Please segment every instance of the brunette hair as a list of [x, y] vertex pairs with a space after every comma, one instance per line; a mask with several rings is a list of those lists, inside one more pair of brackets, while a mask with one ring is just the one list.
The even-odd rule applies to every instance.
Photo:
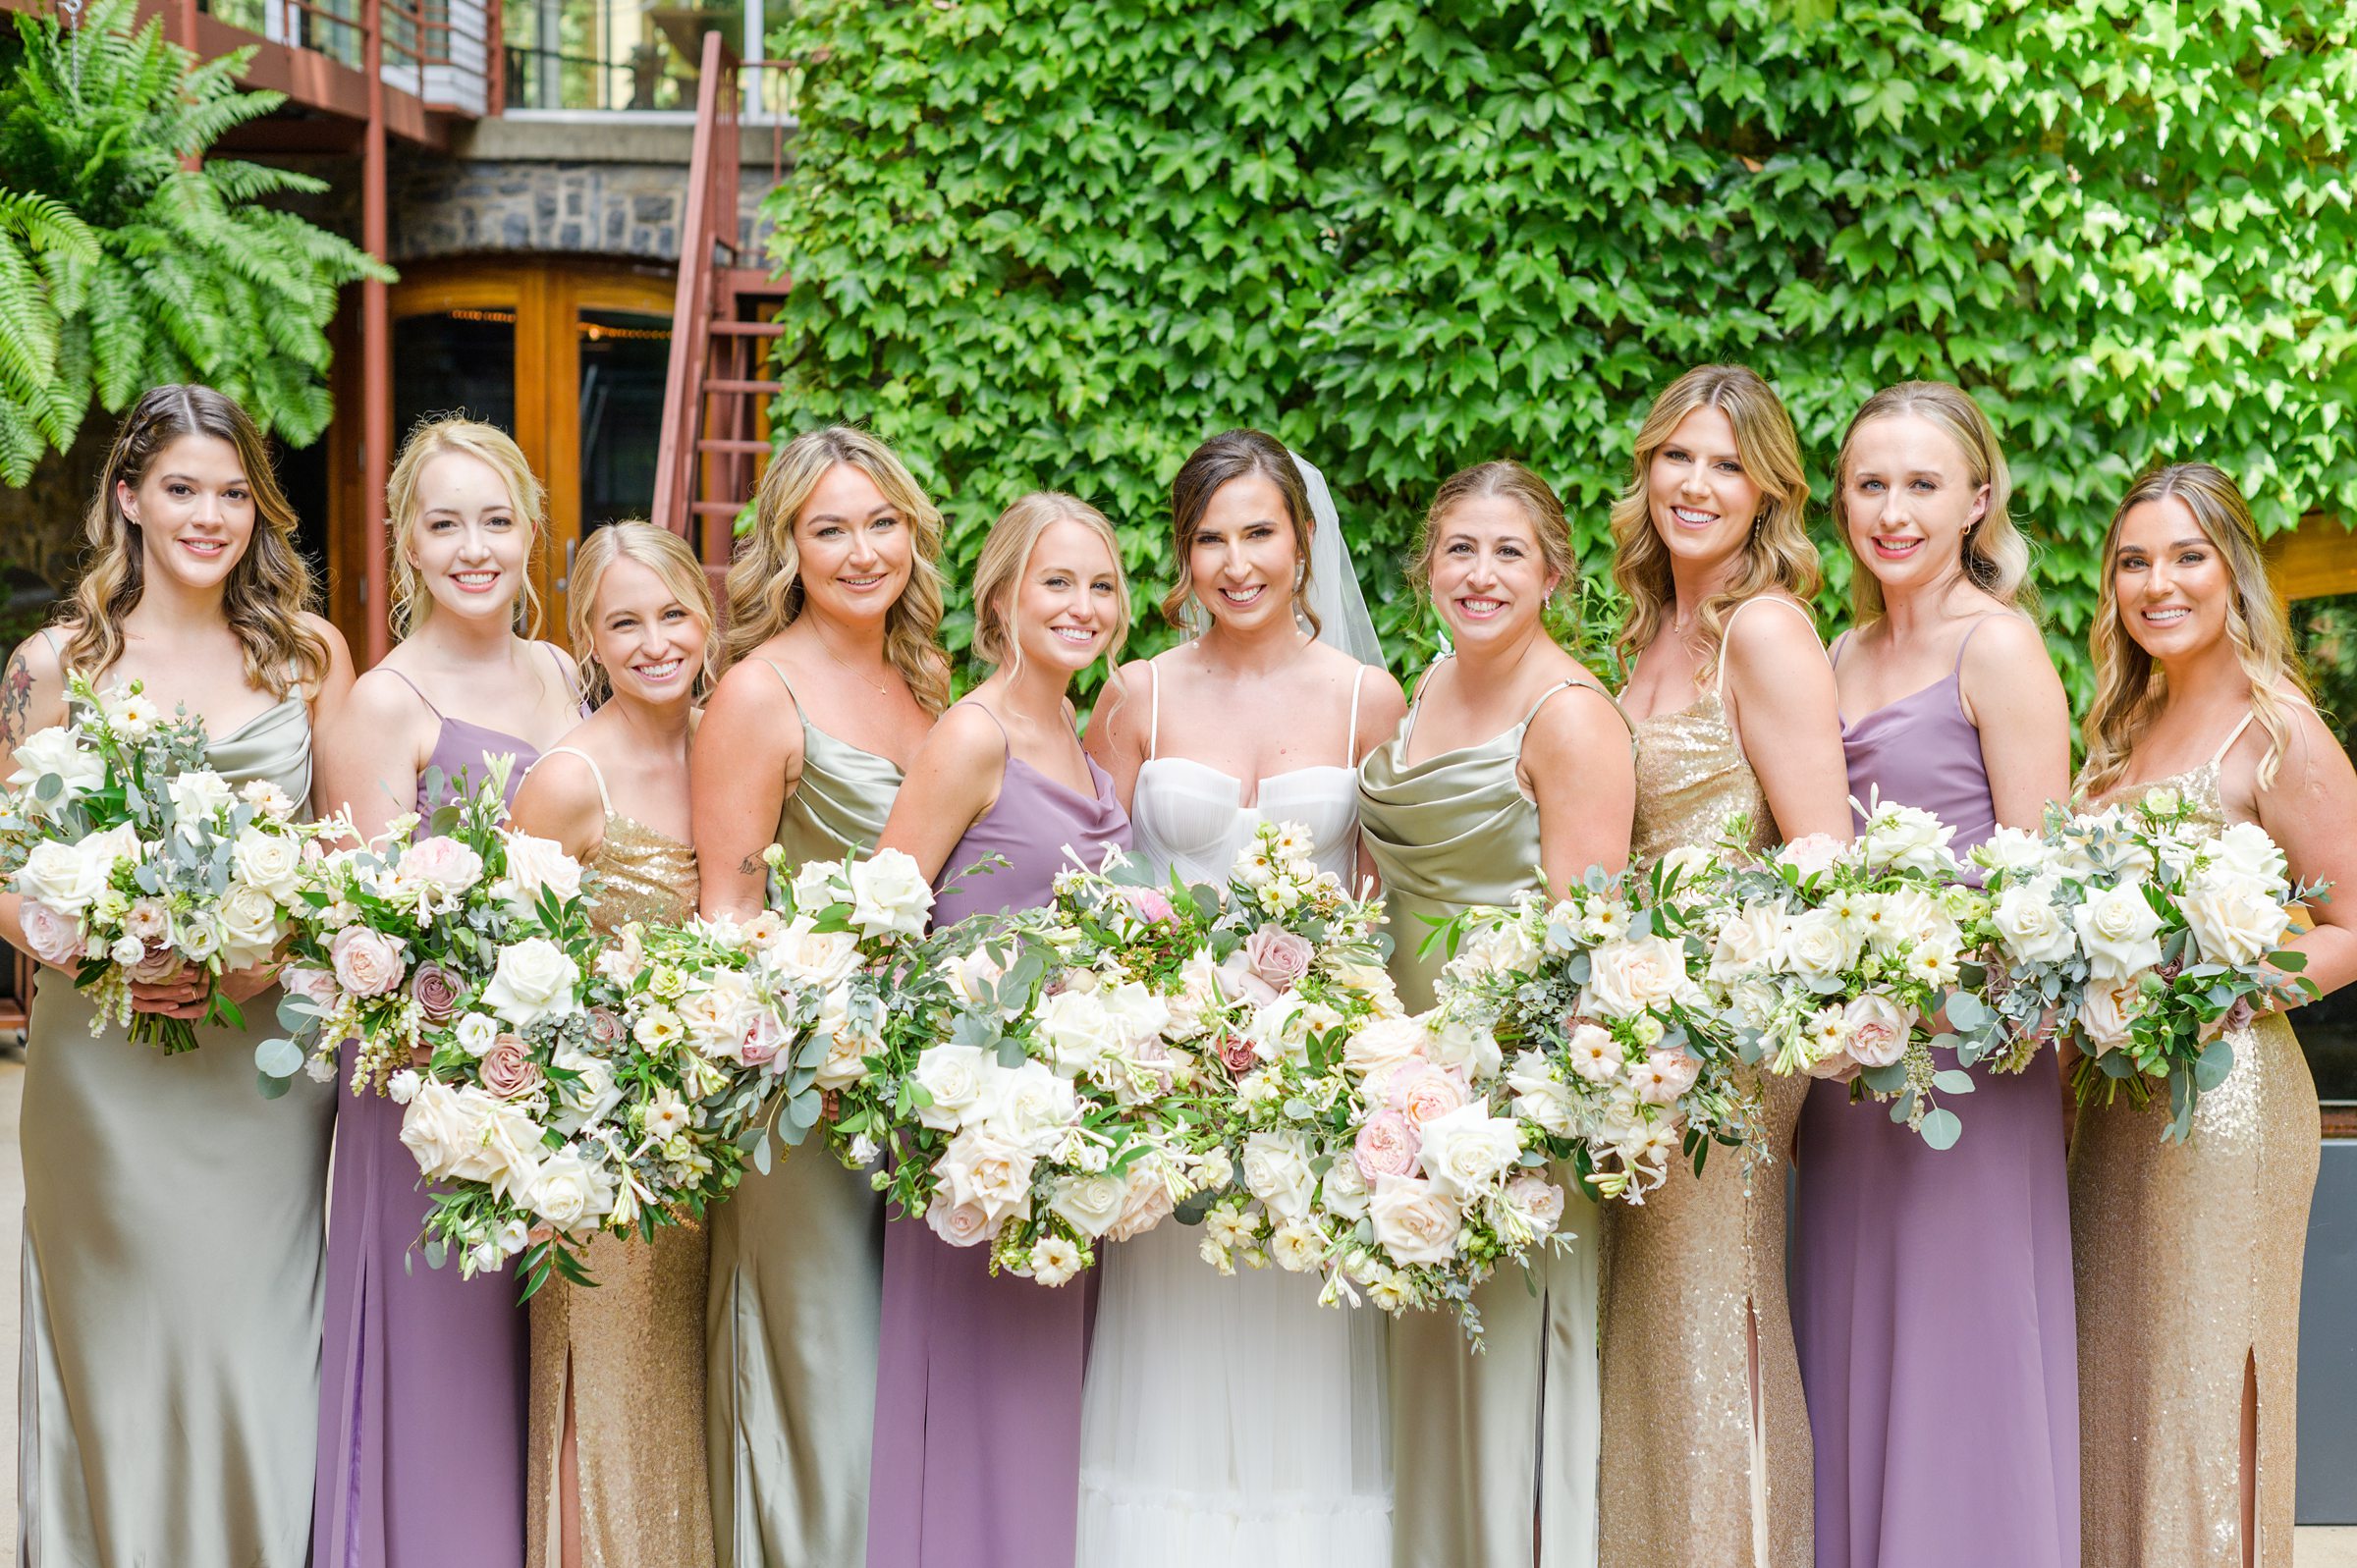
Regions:
[[1278, 487], [1301, 565], [1290, 592], [1294, 615], [1309, 623], [1313, 636], [1323, 628], [1308, 602], [1312, 513], [1303, 476], [1288, 448], [1271, 436], [1253, 429], [1233, 429], [1208, 439], [1191, 454], [1175, 476], [1171, 488], [1174, 551], [1178, 578], [1160, 604], [1166, 620], [1192, 630], [1186, 611], [1194, 596], [1190, 563], [1192, 546], [1213, 497], [1228, 483], [1256, 474]]
[[1557, 494], [1535, 471], [1513, 460], [1495, 460], [1457, 471], [1442, 482], [1424, 515], [1405, 575], [1417, 593], [1429, 595], [1431, 560], [1439, 547], [1442, 528], [1449, 514], [1466, 500], [1501, 495], [1516, 504], [1532, 526], [1544, 566], [1563, 583], [1576, 579], [1578, 568], [1564, 511]]

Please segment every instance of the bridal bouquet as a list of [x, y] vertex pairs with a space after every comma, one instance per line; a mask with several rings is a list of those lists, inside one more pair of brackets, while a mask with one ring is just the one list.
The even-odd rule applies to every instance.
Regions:
[[890, 1202], [955, 1247], [987, 1246], [992, 1267], [1060, 1286], [1096, 1262], [1095, 1242], [1139, 1234], [1169, 1215], [1198, 1160], [1196, 1131], [1173, 1096], [1175, 1067], [1166, 1037], [1170, 1010], [1144, 984], [1097, 954], [1052, 909], [971, 917], [895, 952], [882, 977], [878, 1014], [855, 1048], [837, 1051], [830, 1137], [849, 1165], [887, 1162], [873, 1178]]
[[1702, 939], [1704, 907], [1686, 879], [1703, 857], [1680, 853], [1644, 872], [1608, 877], [1598, 870], [1562, 901], [1527, 893], [1511, 905], [1471, 910], [1454, 922], [1457, 949], [1440, 983], [1442, 1016], [1489, 1034], [1511, 1058], [1508, 1076], [1516, 1112], [1573, 1148], [1574, 1169], [1593, 1193], [1636, 1203], [1666, 1179], [1673, 1153], [1700, 1168], [1713, 1141], [1739, 1146], [1749, 1141], [1755, 1108], [1737, 1080], [1741, 1053], [1698, 982], [1709, 952]]
[[1757, 864], [1744, 853], [1739, 823], [1700, 873], [1715, 886], [1706, 988], [1734, 1030], [1741, 1051], [1773, 1072], [1847, 1080], [1892, 1105], [1892, 1119], [1906, 1122], [1935, 1149], [1952, 1146], [1962, 1124], [1935, 1096], [1970, 1093], [1970, 1073], [1937, 1065], [1931, 1047], [1961, 1048], [1965, 1037], [1946, 1032], [1935, 1038], [1927, 1021], [1944, 1009], [1951, 1028], [1972, 1031], [1973, 1060], [1986, 1043], [1990, 1011], [1962, 985], [1970, 925], [1978, 917], [1985, 895], [1962, 881], [1962, 867], [1948, 846], [1954, 831], [1928, 812], [1877, 800], [1860, 809], [1865, 823], [1847, 845], [1818, 834], [1786, 844]]
[[[79, 674], [68, 680], [72, 723], [38, 730], [14, 751], [15, 771], [0, 801], [0, 867], [10, 891], [23, 894], [22, 918], [28, 946], [45, 963], [76, 970], [78, 988], [93, 1001], [92, 1035], [125, 1024], [131, 1039], [175, 1054], [197, 1046], [193, 1021], [134, 1009], [132, 984], [166, 982], [191, 967], [212, 978], [271, 959], [288, 932], [307, 843], [318, 830], [296, 822], [300, 803], [267, 779], [235, 786], [206, 764], [207, 735], [199, 719], [164, 716], [136, 681], [99, 693]], [[242, 1010], [215, 989], [200, 1022], [244, 1028]]]
[[2260, 1008], [2314, 996], [2314, 984], [2298, 974], [2305, 955], [2279, 946], [2291, 928], [2290, 907], [2325, 893], [2323, 886], [2291, 886], [2283, 853], [2262, 827], [2242, 822], [2212, 832], [2178, 791], [2164, 787], [2098, 812], [2075, 816], [2053, 810], [2042, 836], [2003, 829], [1974, 855], [1989, 870], [1990, 935], [2020, 1011], [2053, 1009], [2086, 1055], [2074, 1084], [2081, 1099], [2123, 1090], [2141, 1107], [2157, 1079], [2167, 1085], [2172, 1118], [2165, 1136], [2185, 1139], [2199, 1096], [2222, 1083], [2234, 1061], [2231, 1034]]

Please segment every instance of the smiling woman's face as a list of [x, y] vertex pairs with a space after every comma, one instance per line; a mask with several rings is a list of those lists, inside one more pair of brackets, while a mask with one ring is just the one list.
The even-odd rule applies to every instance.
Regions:
[[2131, 639], [2158, 663], [2178, 660], [2201, 653], [2228, 634], [2228, 618], [2235, 591], [2234, 577], [2224, 555], [2209, 539], [2184, 502], [2169, 496], [2133, 507], [2121, 520], [2109, 568], [2120, 623]]
[[1548, 568], [1535, 527], [1523, 507], [1506, 494], [1471, 495], [1452, 506], [1434, 533], [1429, 578], [1432, 598], [1458, 647], [1502, 644], [1527, 632], [1541, 616], [1560, 579]]
[[1763, 491], [1744, 469], [1732, 423], [1725, 411], [1705, 406], [1688, 412], [1655, 454], [1648, 470], [1648, 508], [1652, 525], [1673, 559], [1698, 566], [1714, 566], [1740, 553], [1746, 546], [1763, 502]]
[[192, 589], [210, 589], [224, 583], [250, 544], [258, 515], [253, 494], [236, 446], [218, 437], [193, 432], [176, 439], [155, 455], [136, 489], [118, 481], [116, 501], [126, 516], [137, 524], [143, 568], [161, 573]]

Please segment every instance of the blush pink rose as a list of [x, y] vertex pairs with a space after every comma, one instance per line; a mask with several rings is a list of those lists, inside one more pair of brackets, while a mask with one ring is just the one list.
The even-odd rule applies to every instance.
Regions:
[[437, 1026], [448, 1022], [456, 1012], [461, 993], [461, 985], [457, 977], [437, 963], [429, 961], [418, 966], [411, 980], [411, 995], [416, 1002], [424, 1022]]
[[1508, 1179], [1505, 1194], [1507, 1201], [1529, 1217], [1540, 1234], [1550, 1234], [1557, 1228], [1564, 1210], [1566, 1195], [1562, 1188], [1534, 1172], [1525, 1172]]
[[324, 1009], [335, 1004], [338, 994], [337, 978], [328, 971], [311, 967], [292, 966], [282, 971], [279, 978], [282, 988], [288, 993], [301, 998]]
[[522, 1038], [513, 1033], [504, 1032], [497, 1035], [480, 1059], [480, 1081], [485, 1091], [502, 1100], [511, 1101], [526, 1096], [540, 1087], [543, 1077], [540, 1067], [528, 1054]]
[[1403, 1175], [1412, 1170], [1421, 1147], [1421, 1137], [1415, 1124], [1397, 1110], [1387, 1109], [1375, 1112], [1361, 1128], [1353, 1144], [1353, 1161], [1368, 1185], [1387, 1175]]
[[1227, 1035], [1220, 1039], [1217, 1049], [1221, 1060], [1232, 1076], [1240, 1077], [1256, 1068], [1260, 1063], [1260, 1057], [1252, 1043], [1238, 1036]]
[[982, 1244], [990, 1240], [996, 1227], [985, 1210], [973, 1203], [956, 1204], [949, 1202], [946, 1193], [937, 1193], [925, 1217], [926, 1223], [940, 1239], [952, 1246], [963, 1248]]
[[1899, 1061], [1905, 1053], [1911, 1030], [1911, 1016], [1886, 996], [1871, 993], [1848, 1001], [1843, 1013], [1843, 1038], [1847, 1054], [1862, 1067], [1885, 1067]]
[[624, 1032], [623, 1020], [612, 1009], [604, 1007], [590, 1007], [586, 1013], [589, 1039], [600, 1046], [613, 1046], [622, 1039]]
[[467, 845], [450, 837], [436, 835], [416, 840], [402, 855], [398, 873], [406, 881], [452, 894], [465, 891], [481, 877], [484, 865], [480, 856]]
[[45, 962], [62, 968], [73, 966], [82, 957], [82, 942], [78, 921], [39, 901], [27, 898], [21, 904], [21, 916], [27, 942], [36, 956]]
[[1278, 927], [1264, 927], [1246, 940], [1242, 949], [1253, 973], [1279, 993], [1289, 991], [1306, 975], [1315, 956], [1315, 948], [1305, 938]]
[[1139, 1161], [1130, 1167], [1121, 1213], [1105, 1232], [1106, 1239], [1118, 1242], [1128, 1240], [1153, 1228], [1174, 1212], [1174, 1201], [1166, 1180], [1144, 1161]]
[[330, 950], [336, 977], [346, 992], [364, 998], [389, 994], [401, 981], [405, 968], [397, 943], [377, 932], [361, 926], [349, 926], [335, 934]]
[[1700, 1057], [1680, 1048], [1654, 1052], [1647, 1056], [1641, 1081], [1641, 1098], [1658, 1106], [1668, 1106], [1690, 1090], [1698, 1079], [1701, 1064]]
[[1389, 1106], [1417, 1126], [1464, 1107], [1471, 1099], [1466, 1084], [1456, 1072], [1424, 1063], [1413, 1069], [1396, 1071], [1389, 1082]]
[[176, 980], [187, 966], [184, 956], [167, 944], [152, 944], [147, 946], [144, 957], [126, 971], [127, 978], [135, 984], [160, 985]]
[[1796, 869], [1804, 880], [1828, 869], [1839, 858], [1845, 846], [1842, 841], [1827, 834], [1815, 833], [1790, 841], [1776, 853], [1778, 860]]
[[1175, 909], [1167, 895], [1156, 889], [1138, 888], [1124, 890], [1124, 896], [1135, 914], [1142, 920], [1156, 924], [1168, 924], [1175, 919]]
[[1220, 995], [1229, 1001], [1241, 1001], [1257, 1007], [1276, 1000], [1277, 991], [1252, 969], [1248, 954], [1240, 947], [1223, 961], [1216, 972]]
[[743, 1065], [756, 1068], [768, 1065], [777, 1055], [784, 1043], [784, 1030], [767, 1010], [756, 1013], [741, 1037], [739, 1058]]

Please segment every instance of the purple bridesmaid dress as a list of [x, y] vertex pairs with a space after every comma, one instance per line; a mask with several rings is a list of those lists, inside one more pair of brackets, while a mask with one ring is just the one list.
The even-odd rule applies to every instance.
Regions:
[[[1977, 1091], [1955, 1102], [1965, 1129], [1952, 1149], [1936, 1152], [1875, 1103], [1850, 1104], [1846, 1084], [1813, 1084], [1799, 1122], [1791, 1310], [1814, 1444], [1816, 1568], [2076, 1568], [2080, 1561], [2077, 1364], [2063, 1122], [2056, 1053], [2047, 1050], [2020, 1075], [1976, 1074]], [[1954, 828], [1958, 855], [1994, 833], [1995, 812], [1977, 730], [1963, 713], [1958, 685], [1963, 648], [1951, 676], [1842, 727], [1850, 791], [1932, 811]]]
[[[524, 1554], [525, 1423], [529, 1325], [512, 1272], [464, 1281], [454, 1258], [437, 1270], [411, 1254], [431, 1206], [413, 1158], [400, 1141], [402, 1109], [387, 1096], [351, 1094], [352, 1057], [345, 1057], [331, 1186], [320, 1409], [311, 1559], [315, 1568], [521, 1568]], [[509, 798], [538, 752], [521, 738], [443, 717], [430, 764], [454, 782], [464, 770], [470, 785], [484, 779], [488, 757], [513, 753]], [[431, 810], [422, 777], [416, 809]]]
[[[1069, 1568], [1075, 1554], [1083, 1378], [1094, 1276], [1052, 1289], [1012, 1274], [989, 1275], [986, 1247], [955, 1248], [938, 1239], [919, 1217], [905, 1217], [886, 1225], [867, 1554], [868, 1568]], [[1010, 862], [986, 875], [968, 875], [934, 908], [935, 925], [952, 924], [969, 914], [1022, 910], [1046, 905], [1068, 846], [1093, 867], [1108, 844], [1129, 845], [1129, 824], [1107, 775], [1090, 761], [1094, 797], [1083, 796], [1010, 754], [997, 801], [966, 833], [946, 862], [945, 877], [996, 852]]]

